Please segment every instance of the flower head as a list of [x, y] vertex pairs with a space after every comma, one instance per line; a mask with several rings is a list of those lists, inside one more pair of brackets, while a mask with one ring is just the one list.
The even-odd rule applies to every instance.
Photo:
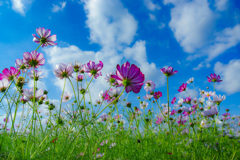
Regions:
[[171, 103], [172, 104], [174, 104], [176, 101], [176, 97], [174, 97]]
[[50, 36], [51, 33], [50, 29], [46, 29], [46, 31], [44, 27], [40, 28], [42, 27], [40, 27], [36, 29], [36, 31], [39, 37], [38, 37], [34, 34], [32, 34], [34, 38], [33, 37], [33, 41], [37, 43], [38, 44], [40, 44], [41, 42], [41, 46], [44, 47], [49, 46], [47, 45], [54, 46], [52, 45], [57, 45], [57, 43], [53, 43], [57, 40], [56, 38], [56, 34]]
[[95, 64], [95, 62], [89, 61], [90, 62], [86, 64], [88, 65], [84, 65], [84, 72], [88, 73], [89, 75], [89, 77], [94, 76], [94, 77], [96, 80], [98, 76], [102, 76], [102, 73], [99, 71], [103, 68], [103, 64], [102, 61], [99, 61], [99, 64]]
[[205, 119], [204, 118], [201, 122], [200, 126], [203, 128], [209, 128], [210, 126], [211, 125], [207, 124], [209, 122]]
[[[44, 73], [42, 71], [35, 70], [35, 72], [33, 72], [33, 70], [31, 70], [30, 72], [27, 73], [28, 76], [32, 79], [34, 80], [34, 75], [35, 75], [35, 81], [37, 81], [45, 77], [44, 75], [42, 77], [41, 74]], [[35, 74], [34, 74], [35, 73]]]
[[184, 125], [187, 121], [189, 118], [186, 114], [186, 116], [180, 115], [177, 120], [177, 123], [180, 124]]
[[200, 113], [204, 116], [209, 116], [207, 117], [213, 116], [218, 114], [218, 110], [216, 106], [212, 106], [209, 110], [205, 110]]
[[150, 100], [153, 96], [154, 95], [146, 94], [146, 96], [142, 97], [146, 100], [149, 99]]
[[177, 71], [173, 71], [173, 69], [170, 65], [167, 69], [163, 68], [159, 70], [166, 76], [169, 77], [179, 72]]
[[150, 80], [149, 80], [145, 82], [145, 84], [144, 88], [146, 91], [147, 92], [152, 92], [155, 88], [155, 83]]
[[[114, 101], [120, 94], [121, 92], [120, 88], [111, 88], [108, 92], [109, 97], [108, 97], [107, 101], [110, 102]], [[118, 101], [120, 98], [117, 100]]]
[[192, 78], [191, 78], [186, 82], [189, 84], [193, 82], [194, 80], [193, 76]]
[[70, 91], [66, 91], [68, 92], [64, 92], [63, 96], [59, 96], [64, 99], [61, 101], [63, 102], [69, 102], [67, 101], [71, 100], [72, 94], [71, 95]]
[[56, 66], [53, 71], [54, 75], [59, 78], [61, 79], [71, 77], [73, 78], [72, 75], [74, 71], [73, 72], [73, 67], [69, 64], [67, 65], [63, 63], [59, 63], [59, 65], [56, 65]]
[[145, 77], [143, 73], [140, 70], [135, 64], [132, 64], [131, 67], [129, 62], [126, 62], [120, 67], [119, 63], [116, 68], [117, 68], [116, 75], [111, 75], [111, 77], [116, 79], [116, 80], [119, 85], [116, 87], [125, 86], [126, 91], [128, 94], [131, 90], [132, 91], [135, 93], [139, 93], [141, 88], [143, 84], [142, 82], [144, 81]]
[[187, 86], [187, 83], [183, 83], [180, 87], [178, 91], [181, 92], [185, 91]]
[[[24, 97], [23, 96], [24, 101], [30, 101], [31, 100], [32, 101], [34, 97], [34, 88], [30, 88], [32, 89], [27, 90], [29, 89], [23, 89], [23, 93]], [[35, 92], [35, 101], [38, 101], [43, 95], [44, 91], [41, 89], [37, 90]]]
[[19, 69], [17, 70], [22, 69], [22, 71], [24, 74], [27, 70], [27, 66], [28, 67], [23, 61], [23, 59], [16, 59], [15, 62], [16, 69]]
[[23, 54], [23, 62], [30, 68], [35, 67], [33, 68], [37, 68], [45, 64], [45, 58], [43, 58], [43, 54], [42, 53], [38, 53], [38, 52], [34, 50], [35, 51], [30, 52], [32, 53], [26, 52]]
[[113, 85], [113, 87], [116, 83], [116, 80], [110, 76], [115, 74], [112, 72], [111, 72], [107, 74], [105, 79], [109, 85]]
[[157, 119], [156, 123], [158, 126], [161, 122], [162, 123], [163, 118], [162, 117], [158, 117], [158, 121]]
[[161, 97], [162, 97], [162, 92], [159, 91], [154, 93], [154, 98], [157, 99]]
[[[8, 79], [8, 81], [10, 81], [14, 79], [15, 76], [16, 78], [20, 75], [20, 71], [19, 70], [13, 67], [10, 67], [10, 71], [8, 68], [5, 68], [2, 72], [3, 74], [0, 73], [0, 80], [4, 79]], [[17, 72], [19, 71], [19, 73]]]
[[6, 78], [1, 80], [0, 81], [0, 92], [5, 92], [6, 90], [9, 86], [10, 85], [8, 80]]
[[140, 108], [144, 109], [145, 108], [148, 106], [148, 103], [144, 101], [144, 102], [140, 104]]
[[203, 92], [205, 93], [201, 96], [205, 97], [210, 98], [210, 96], [212, 96], [216, 93], [211, 91], [209, 92]]
[[218, 77], [214, 72], [214, 75], [212, 74], [211, 73], [210, 78], [208, 77], [207, 76], [208, 82], [221, 82], [223, 80], [220, 80], [220, 76], [218, 74]]
[[75, 80], [79, 82], [82, 82], [83, 78], [84, 80], [84, 75], [78, 75], [78, 76]]
[[218, 105], [220, 105], [221, 102], [226, 99], [226, 96], [225, 95], [221, 96], [222, 95], [217, 96], [214, 91], [213, 98], [213, 102], [214, 102]]

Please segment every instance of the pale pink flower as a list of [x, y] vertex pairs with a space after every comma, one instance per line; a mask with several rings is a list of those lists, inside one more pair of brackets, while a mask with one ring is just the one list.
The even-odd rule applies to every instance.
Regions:
[[37, 68], [45, 64], [45, 58], [43, 58], [43, 54], [42, 53], [38, 53], [38, 52], [34, 50], [35, 51], [30, 52], [32, 53], [26, 52], [23, 54], [23, 62], [30, 68], [35, 67], [33, 68]]
[[155, 88], [155, 83], [153, 81], [149, 80], [145, 82], [145, 84], [144, 88], [146, 91], [147, 92], [152, 92]]
[[66, 78], [72, 77], [73, 78], [72, 74], [74, 73], [73, 67], [69, 64], [67, 65], [63, 63], [59, 63], [54, 69], [53, 72], [55, 76], [61, 79]]
[[[32, 89], [27, 90], [29, 89], [23, 89], [23, 93], [24, 97], [23, 96], [24, 101], [30, 101], [31, 100], [32, 101], [34, 97], [34, 88], [30, 88]], [[41, 89], [37, 90], [35, 90], [35, 101], [38, 101], [43, 95], [44, 91]]]
[[90, 62], [86, 64], [88, 65], [85, 64], [83, 70], [84, 68], [84, 72], [88, 73], [89, 77], [94, 76], [94, 77], [96, 80], [98, 76], [102, 76], [102, 73], [100, 72], [103, 67], [103, 65], [102, 61], [99, 61], [99, 64], [95, 64], [95, 62], [89, 61]]
[[[28, 76], [32, 79], [34, 80], [34, 75], [35, 75], [35, 81], [41, 80], [40, 79], [44, 78], [45, 76], [43, 75], [43, 76], [40, 75], [43, 73], [41, 70], [39, 71], [38, 70], [35, 70], [34, 73], [32, 69], [30, 72], [27, 73]], [[35, 74], [34, 74], [35, 73]]]
[[63, 96], [59, 96], [64, 99], [61, 101], [63, 102], [69, 102], [67, 101], [71, 100], [72, 94], [71, 95], [70, 91], [66, 91], [68, 92], [64, 92]]
[[37, 43], [38, 44], [42, 43], [41, 44], [41, 47], [45, 47], [49, 45], [51, 46], [56, 45], [57, 45], [57, 43], [53, 43], [57, 40], [56, 35], [56, 34], [50, 36], [51, 32], [50, 29], [46, 29], [46, 31], [44, 27], [40, 28], [42, 27], [40, 27], [36, 29], [36, 31], [39, 37], [38, 38], [35, 34], [31, 34], [34, 36], [33, 41]]

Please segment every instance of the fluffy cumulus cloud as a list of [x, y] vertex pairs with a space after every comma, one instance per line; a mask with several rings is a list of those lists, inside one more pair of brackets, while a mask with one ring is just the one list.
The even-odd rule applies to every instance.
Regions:
[[53, 4], [52, 12], [56, 13], [55, 12], [63, 11], [63, 10], [66, 6], [66, 2], [60, 2], [59, 4], [61, 5], [57, 5]]
[[144, 0], [144, 3], [148, 10], [149, 9], [151, 11], [160, 10], [161, 8], [159, 5], [155, 4], [150, 0]]
[[220, 62], [217, 62], [214, 67], [214, 71], [216, 74], [221, 76], [221, 79], [223, 81], [216, 85], [216, 89], [220, 91], [225, 92], [229, 95], [232, 94], [239, 92], [240, 92], [240, 74], [237, 73], [240, 73], [240, 59], [233, 59], [235, 60], [231, 60], [228, 64], [225, 64], [225, 65]]
[[150, 13], [149, 14], [149, 18], [154, 21], [156, 21], [156, 19], [155, 15], [154, 15]]
[[88, 28], [90, 29], [90, 40], [95, 43], [99, 44], [105, 48], [114, 48], [121, 49], [123, 44], [124, 45], [128, 45], [132, 42], [137, 30], [137, 22], [134, 18], [123, 5], [120, 1], [121, 0], [84, 0], [84, 8], [86, 13], [87, 19], [86, 23]]
[[25, 14], [27, 10], [30, 6], [32, 2], [32, 0], [11, 0], [12, 5], [12, 9], [16, 12], [22, 15], [23, 16], [25, 16]]

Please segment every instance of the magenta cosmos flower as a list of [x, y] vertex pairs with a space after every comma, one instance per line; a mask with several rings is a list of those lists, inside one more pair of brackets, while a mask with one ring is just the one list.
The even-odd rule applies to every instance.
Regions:
[[51, 32], [49, 29], [47, 29], [39, 27], [39, 28], [36, 29], [36, 31], [39, 37], [38, 38], [35, 34], [31, 34], [34, 36], [33, 41], [37, 43], [38, 44], [42, 43], [41, 44], [41, 46], [44, 47], [49, 45], [51, 46], [56, 45], [58, 44], [53, 42], [57, 40], [56, 35], [56, 34], [50, 36]]
[[172, 104], [174, 104], [176, 101], [176, 97], [174, 97], [171, 103]]
[[55, 76], [61, 79], [71, 77], [73, 78], [72, 75], [74, 72], [72, 65], [70, 64], [67, 65], [63, 63], [59, 63], [54, 69], [53, 72]]
[[154, 93], [154, 98], [157, 99], [161, 97], [162, 97], [162, 92], [159, 91]]
[[95, 62], [89, 61], [90, 62], [86, 64], [88, 65], [84, 65], [84, 72], [88, 73], [89, 75], [89, 77], [94, 76], [94, 77], [96, 80], [98, 76], [102, 76], [102, 73], [99, 71], [103, 68], [103, 64], [102, 61], [99, 61], [99, 64], [95, 64]]
[[189, 118], [188, 116], [184, 116], [180, 115], [177, 120], [177, 123], [180, 124], [184, 125], [187, 121]]
[[177, 71], [173, 71], [173, 69], [170, 65], [167, 69], [163, 68], [161, 69], [160, 67], [160, 70], [165, 76], [169, 77], [179, 72]]
[[178, 91], [181, 92], [185, 91], [187, 86], [187, 83], [183, 83], [180, 87]]
[[27, 52], [26, 51], [23, 55], [23, 61], [27, 66], [28, 64], [29, 68], [33, 68], [31, 67], [37, 68], [45, 64], [45, 58], [43, 58], [43, 54], [41, 53], [36, 52], [38, 51], [32, 51], [31, 53]]
[[140, 67], [139, 69], [135, 64], [132, 64], [131, 67], [129, 62], [126, 62], [120, 67], [119, 63], [116, 68], [117, 68], [116, 75], [111, 75], [111, 77], [116, 79], [117, 83], [120, 84], [116, 87], [124, 86], [126, 87], [126, 91], [128, 94], [131, 90], [132, 91], [135, 93], [139, 93], [143, 85], [142, 81], [143, 82], [145, 78], [144, 74], [140, 71]]
[[214, 76], [213, 74], [211, 74], [209, 79], [209, 77], [206, 78], [208, 78], [208, 82], [221, 82], [223, 80], [220, 80], [220, 76], [219, 75], [217, 76], [214, 72]]
[[[3, 74], [0, 73], [0, 80], [7, 79], [9, 80], [7, 81], [9, 81], [13, 80], [16, 75], [16, 77], [17, 79], [20, 74], [20, 71], [19, 70], [13, 67], [10, 67], [10, 71], [8, 68], [5, 68], [2, 72]], [[19, 73], [17, 72], [19, 71]]]

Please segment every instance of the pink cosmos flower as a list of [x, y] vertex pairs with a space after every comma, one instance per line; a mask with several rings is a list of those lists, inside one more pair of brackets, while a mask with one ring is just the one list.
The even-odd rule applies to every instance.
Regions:
[[37, 43], [38, 44], [40, 44], [41, 42], [41, 46], [44, 47], [49, 46], [47, 45], [54, 46], [52, 45], [57, 45], [57, 43], [53, 43], [57, 40], [56, 35], [56, 34], [50, 36], [51, 33], [50, 29], [46, 29], [46, 31], [44, 27], [40, 28], [42, 27], [40, 27], [36, 29], [36, 31], [39, 37], [38, 38], [35, 34], [31, 34], [34, 36], [33, 41]]
[[204, 116], [209, 116], [207, 117], [213, 116], [218, 114], [218, 110], [216, 106], [212, 106], [209, 110], [205, 110], [200, 113]]
[[33, 68], [37, 68], [45, 64], [45, 58], [43, 58], [43, 54], [41, 53], [36, 52], [38, 51], [32, 51], [31, 53], [27, 52], [26, 51], [23, 55], [23, 62], [30, 68], [35, 67]]
[[170, 65], [167, 69], [163, 68], [159, 70], [164, 74], [164, 75], [168, 77], [172, 76], [177, 73], [179, 72], [177, 71], [173, 71], [173, 69]]
[[105, 79], [109, 85], [111, 85], [115, 86], [116, 84], [116, 80], [114, 78], [110, 78], [112, 77], [110, 76], [115, 74], [113, 72], [109, 72], [111, 73], [107, 74]]
[[107, 120], [109, 116], [110, 115], [108, 115], [105, 113], [103, 113], [100, 118], [103, 123], [103, 121], [107, 121]]
[[9, 119], [7, 118], [5, 118], [4, 121], [5, 123], [7, 119], [7, 123], [9, 123]]
[[[9, 82], [10, 81], [14, 79], [15, 76], [17, 79], [20, 74], [20, 71], [19, 70], [13, 67], [10, 67], [10, 71], [8, 68], [5, 68], [2, 72], [3, 74], [0, 73], [0, 80], [2, 80], [6, 78], [6, 80], [7, 78]], [[19, 71], [19, 73], [17, 72]]]
[[161, 122], [162, 123], [163, 118], [162, 117], [158, 117], [158, 121], [157, 119], [156, 123], [158, 126]]
[[79, 82], [82, 82], [83, 78], [84, 80], [84, 75], [78, 75], [78, 76], [75, 80]]
[[119, 85], [117, 87], [124, 86], [126, 87], [126, 91], [128, 94], [131, 90], [132, 91], [135, 93], [139, 93], [143, 84], [142, 82], [144, 81], [145, 77], [143, 73], [140, 70], [135, 64], [132, 64], [131, 67], [129, 62], [126, 62], [120, 67], [119, 63], [116, 68], [117, 68], [116, 75], [111, 75], [111, 77], [116, 79], [116, 80]]
[[74, 72], [73, 67], [69, 64], [67, 65], [63, 63], [59, 63], [59, 65], [56, 65], [56, 66], [53, 71], [54, 75], [59, 78], [61, 79], [71, 77], [73, 78], [72, 75]]
[[[34, 97], [34, 88], [30, 88], [32, 89], [27, 90], [29, 89], [23, 89], [23, 93], [24, 97], [23, 96], [24, 101], [30, 101], [31, 100], [32, 101]], [[38, 89], [40, 90], [36, 90], [35, 93], [35, 101], [37, 101], [43, 96], [44, 92], [42, 89]]]
[[150, 100], [153, 96], [154, 95], [146, 94], [146, 96], [142, 97], [146, 100], [149, 99]]
[[223, 80], [220, 80], [220, 76], [219, 75], [217, 76], [214, 72], [214, 76], [213, 74], [210, 75], [210, 79], [207, 75], [208, 82], [221, 82]]
[[108, 90], [104, 91], [106, 92], [101, 91], [99, 94], [99, 97], [104, 100], [106, 100], [110, 98], [110, 96], [108, 94]]
[[176, 114], [176, 111], [174, 110], [173, 109], [170, 113], [170, 115], [172, 115]]
[[221, 102], [226, 99], [226, 96], [225, 95], [221, 96], [222, 95], [217, 96], [214, 91], [213, 98], [213, 102], [214, 102], [218, 105], [220, 105]]
[[23, 59], [16, 59], [15, 61], [15, 65], [18, 70], [21, 68], [23, 73], [24, 73], [28, 70], [25, 68], [29, 67], [23, 62]]
[[88, 65], [84, 65], [84, 72], [88, 73], [89, 77], [94, 76], [94, 77], [96, 80], [98, 76], [102, 76], [102, 73], [99, 71], [103, 68], [103, 64], [102, 61], [99, 61], [99, 64], [95, 64], [95, 62], [89, 61], [90, 62], [86, 64]]
[[1, 80], [0, 81], [0, 92], [5, 92], [7, 88], [8, 88], [10, 84], [8, 80], [5, 78]]
[[190, 104], [191, 102], [191, 96], [187, 97], [186, 97], [184, 101], [184, 103], [186, 103]]
[[152, 92], [155, 88], [155, 83], [150, 80], [149, 80], [145, 82], [145, 84], [144, 88], [146, 91], [147, 92]]
[[154, 93], [154, 98], [157, 99], [161, 97], [162, 97], [162, 92], [159, 91]]
[[30, 78], [34, 80], [34, 75], [35, 75], [35, 81], [37, 81], [45, 77], [44, 75], [42, 76], [40, 75], [44, 72], [36, 70], [35, 71], [34, 73], [36, 74], [34, 74], [33, 75], [33, 70], [31, 70], [31, 71], [26, 74], [30, 77]]
[[71, 100], [72, 94], [71, 95], [70, 91], [65, 91], [67, 92], [64, 92], [63, 96], [59, 96], [64, 99], [61, 101], [63, 102], [69, 102], [67, 101]]
[[189, 133], [189, 129], [188, 128], [184, 128], [181, 132], [181, 134], [188, 134]]
[[181, 92], [185, 91], [187, 86], [187, 83], [183, 83], [180, 87], [178, 91]]
[[[111, 88], [108, 92], [107, 94], [110, 96], [107, 97], [107, 101], [110, 102], [114, 101], [120, 94], [122, 91], [121, 92], [120, 88]], [[117, 101], [121, 98], [119, 96], [119, 99]]]
[[180, 124], [184, 125], [187, 121], [189, 118], [188, 116], [184, 116], [180, 115], [177, 120], [177, 123]]
[[144, 109], [145, 108], [148, 106], [148, 103], [144, 101], [144, 102], [140, 104], [140, 108]]
[[176, 97], [174, 97], [171, 103], [172, 104], [174, 104], [176, 101]]

